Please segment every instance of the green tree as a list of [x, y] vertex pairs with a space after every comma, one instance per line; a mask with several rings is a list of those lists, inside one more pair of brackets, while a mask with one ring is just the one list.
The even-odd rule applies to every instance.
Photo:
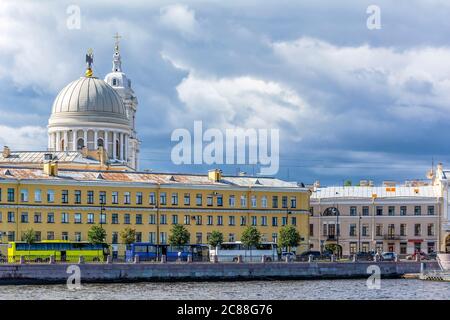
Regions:
[[120, 232], [120, 237], [122, 241], [127, 247], [128, 249], [128, 246], [136, 241], [136, 230], [129, 227], [126, 228]]
[[261, 241], [261, 235], [257, 228], [253, 226], [248, 226], [243, 232], [241, 236], [241, 241], [244, 245], [250, 249], [250, 260], [252, 260], [252, 247], [256, 247], [260, 245]]
[[23, 233], [22, 237], [23, 241], [25, 241], [28, 245], [29, 251], [28, 256], [30, 256], [31, 246], [35, 241], [36, 239], [36, 232], [32, 229], [28, 229]]
[[325, 245], [325, 251], [330, 251], [334, 254], [338, 256], [340, 256], [341, 252], [341, 246], [336, 244], [329, 244]]
[[345, 180], [344, 182], [344, 186], [352, 186], [352, 181], [350, 180]]
[[103, 227], [97, 226], [95, 225], [90, 228], [88, 232], [88, 241], [93, 244], [100, 244], [105, 243], [107, 234], [106, 233], [105, 229], [101, 228]]
[[301, 238], [300, 234], [295, 227], [291, 225], [286, 225], [288, 226], [283, 226], [280, 230], [279, 241], [278, 239], [279, 245], [279, 246], [283, 248], [283, 247], [288, 249], [288, 251], [290, 251], [292, 247], [296, 247], [300, 244]]
[[168, 241], [170, 245], [175, 246], [182, 246], [188, 244], [190, 239], [190, 233], [184, 226], [177, 224], [172, 227], [170, 237], [169, 235]]
[[212, 247], [216, 248], [222, 244], [224, 240], [223, 233], [222, 233], [219, 231], [215, 230], [211, 232], [208, 242]]

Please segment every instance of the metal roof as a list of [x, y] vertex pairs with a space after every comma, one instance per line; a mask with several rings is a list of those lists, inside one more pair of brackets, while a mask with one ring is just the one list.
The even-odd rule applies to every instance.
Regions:
[[319, 187], [314, 190], [311, 195], [311, 199], [338, 198], [346, 198], [350, 199], [359, 198], [370, 198], [374, 197], [379, 198], [408, 197], [439, 197], [441, 193], [439, 186], [419, 186], [415, 187], [403, 186], [397, 186], [393, 187], [387, 186], [350, 186], [346, 187], [340, 186], [333, 187]]
[[210, 180], [207, 175], [187, 174], [157, 173], [139, 172], [117, 171], [84, 170], [66, 169], [58, 169], [58, 176], [50, 176], [44, 173], [43, 169], [35, 168], [0, 166], [0, 180], [5, 179], [37, 180], [58, 181], [62, 182], [66, 181], [93, 182], [115, 182], [138, 183], [181, 185], [203, 185], [231, 187], [274, 188], [298, 188], [299, 191], [308, 189], [299, 187], [296, 183], [284, 181], [279, 179], [267, 177], [262, 178], [234, 176], [232, 177], [223, 176], [218, 182]]
[[63, 151], [59, 152], [41, 151], [11, 151], [10, 155], [6, 159], [0, 152], [0, 163], [43, 163], [45, 154], [52, 154], [55, 160], [59, 162], [85, 162], [89, 160], [82, 157], [81, 152], [75, 151], [69, 151], [65, 152]]

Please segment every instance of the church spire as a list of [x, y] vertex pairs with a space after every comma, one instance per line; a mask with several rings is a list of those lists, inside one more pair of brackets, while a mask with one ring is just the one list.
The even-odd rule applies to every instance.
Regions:
[[115, 52], [113, 56], [113, 67], [112, 71], [115, 72], [121, 72], [121, 58], [119, 48], [119, 40], [121, 37], [117, 32], [116, 33], [113, 38], [115, 39]]

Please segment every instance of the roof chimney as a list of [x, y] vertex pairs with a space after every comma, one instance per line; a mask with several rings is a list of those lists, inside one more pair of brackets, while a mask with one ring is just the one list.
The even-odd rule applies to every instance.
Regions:
[[7, 158], [11, 155], [11, 151], [9, 147], [8, 146], [4, 146], [2, 156], [3, 154], [3, 158]]
[[219, 182], [221, 179], [221, 177], [222, 171], [218, 169], [208, 170], [208, 179], [211, 181], [215, 182]]
[[48, 161], [44, 163], [44, 167], [43, 169], [45, 174], [49, 175], [50, 176], [58, 176], [58, 164], [55, 160], [55, 162], [51, 161]]

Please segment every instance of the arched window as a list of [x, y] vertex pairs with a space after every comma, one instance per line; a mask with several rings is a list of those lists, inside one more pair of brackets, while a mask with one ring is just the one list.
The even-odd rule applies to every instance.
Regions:
[[97, 146], [100, 147], [104, 147], [104, 142], [102, 138], [98, 138], [97, 141]]
[[84, 145], [84, 140], [83, 138], [79, 138], [77, 141], [77, 150], [80, 150], [84, 147], [85, 143]]
[[325, 209], [322, 215], [323, 216], [338, 216], [340, 215], [339, 210], [335, 207], [330, 207], [326, 209]]
[[117, 79], [114, 78], [112, 81], [113, 86], [116, 86], [117, 84]]

